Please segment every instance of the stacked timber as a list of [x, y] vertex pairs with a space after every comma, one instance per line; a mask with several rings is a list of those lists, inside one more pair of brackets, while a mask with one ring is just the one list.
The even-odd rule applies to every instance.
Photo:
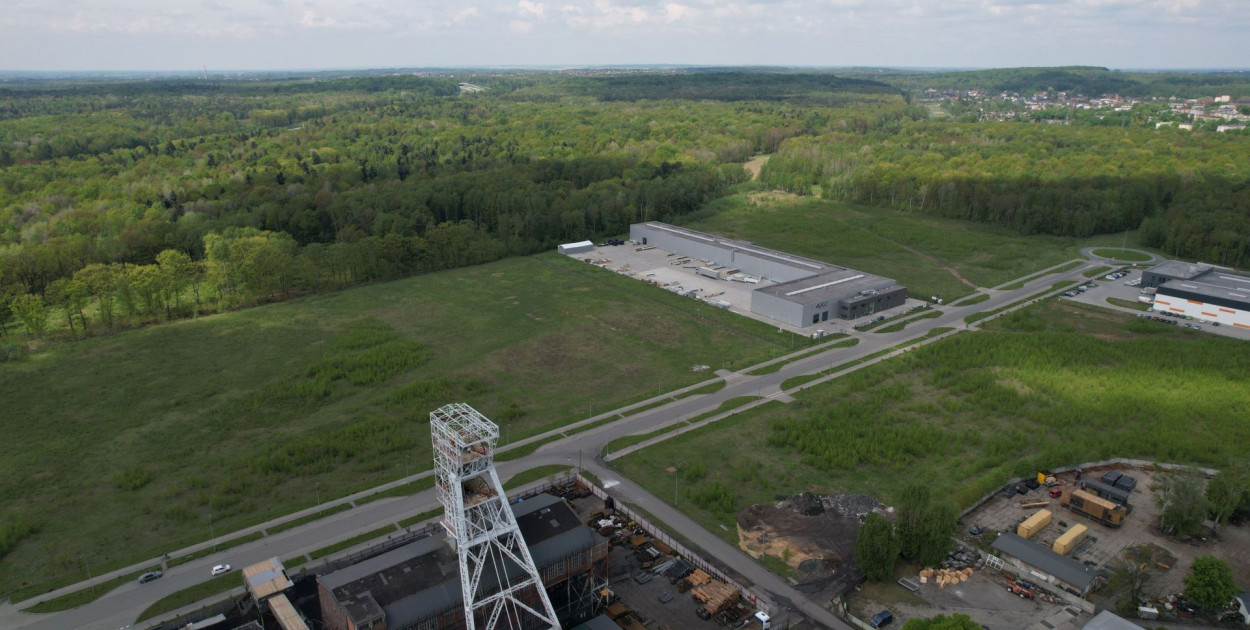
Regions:
[[707, 615], [715, 615], [728, 608], [737, 604], [740, 598], [738, 590], [723, 582], [711, 580], [694, 588], [691, 592], [694, 599], [702, 604], [698, 610]]
[[944, 569], [926, 569], [920, 571], [919, 578], [921, 583], [924, 584], [932, 580], [937, 584], [940, 589], [944, 589], [948, 585], [952, 585], [967, 581], [972, 574], [972, 568], [966, 568], [958, 570]]

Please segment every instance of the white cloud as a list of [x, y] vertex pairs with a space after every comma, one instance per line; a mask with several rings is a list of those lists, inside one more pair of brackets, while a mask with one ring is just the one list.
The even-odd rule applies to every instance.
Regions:
[[545, 7], [543, 3], [535, 3], [528, 0], [520, 0], [518, 3], [518, 7], [522, 14], [527, 13], [538, 17], [542, 17]]
[[[1250, 49], [1243, 41], [1250, 30], [1250, 0], [562, 0], [548, 5], [544, 0], [349, 0], [0, 0], [0, 69], [55, 67], [134, 68], [136, 63], [196, 68], [204, 58], [224, 58], [218, 65], [290, 67], [291, 62], [316, 67], [420, 65], [434, 58], [448, 64], [678, 63], [955, 66], [1092, 64], [1122, 67], [1250, 67]], [[466, 33], [473, 33], [475, 46], [464, 47]], [[143, 54], [144, 49], [162, 49], [162, 55]]]

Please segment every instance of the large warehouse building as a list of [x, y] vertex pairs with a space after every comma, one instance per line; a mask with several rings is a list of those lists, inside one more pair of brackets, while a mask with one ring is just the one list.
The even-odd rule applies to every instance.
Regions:
[[1169, 261], [1143, 272], [1142, 287], [1156, 287], [1155, 310], [1166, 311], [1244, 329], [1250, 329], [1250, 277], [1209, 265]]
[[906, 300], [906, 289], [890, 279], [760, 247], [746, 241], [727, 239], [658, 222], [633, 224], [630, 229], [631, 240], [705, 262], [710, 270], [723, 275], [748, 274], [773, 283], [756, 289], [751, 295], [751, 312], [800, 328], [819, 324], [830, 319], [854, 319], [903, 305]]
[[[431, 536], [318, 578], [318, 593], [325, 627], [335, 630], [458, 630], [466, 628], [457, 556], [445, 537]], [[563, 623], [577, 623], [595, 615], [595, 590], [604, 586], [607, 576], [608, 543], [582, 523], [570, 505], [559, 497], [543, 494], [511, 506], [521, 532], [557, 613]]]

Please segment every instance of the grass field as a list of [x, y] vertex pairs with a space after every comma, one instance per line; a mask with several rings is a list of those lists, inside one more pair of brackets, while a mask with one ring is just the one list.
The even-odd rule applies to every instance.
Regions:
[[1113, 305], [1125, 308], [1141, 311], [1147, 311], [1151, 309], [1152, 305], [1136, 301], [1120, 299], [1119, 298], [1107, 297], [1106, 302]]
[[[676, 465], [683, 473], [679, 506], [711, 530], [736, 543], [735, 513], [751, 503], [772, 501], [778, 495], [808, 490], [827, 493], [868, 492], [892, 503], [903, 485], [919, 478], [930, 481], [934, 496], [947, 496], [965, 506], [1013, 476], [1061, 465], [1112, 457], [1131, 457], [1218, 467], [1245, 453], [1242, 447], [1250, 438], [1250, 390], [1240, 385], [1250, 378], [1250, 343], [1149, 324], [1129, 315], [1066, 301], [1050, 300], [991, 321], [985, 331], [960, 334], [797, 394], [795, 403], [752, 410], [613, 461], [620, 470], [661, 498], [671, 497], [673, 481], [664, 468]], [[1159, 371], [1164, 365], [1184, 365], [1184, 370]]]
[[686, 225], [694, 229], [750, 240], [759, 244], [890, 277], [907, 286], [910, 295], [918, 297], [938, 296], [950, 302], [975, 291], [940, 265], [948, 265], [976, 286], [992, 287], [1077, 257], [1081, 247], [1090, 245], [1090, 240], [1045, 236], [1023, 236], [995, 226], [934, 218], [922, 215], [776, 193], [737, 194], [712, 203]]
[[506, 443], [584, 418], [590, 409], [605, 409], [707, 379], [691, 365], [745, 366], [801, 344], [765, 325], [551, 253], [366, 286], [237, 312], [172, 323], [79, 342], [38, 348], [23, 362], [0, 364], [0, 426], [8, 437], [0, 448], [0, 528], [26, 533], [0, 564], [0, 594], [32, 595], [85, 578], [78, 558], [86, 554], [97, 572], [114, 569], [220, 535], [324, 501], [429, 468], [428, 412], [447, 401], [468, 401], [500, 425]]
[[1130, 262], [1145, 262], [1152, 259], [1148, 254], [1132, 250], [1117, 248], [1101, 248], [1093, 250], [1091, 253], [1100, 257], [1119, 261]]

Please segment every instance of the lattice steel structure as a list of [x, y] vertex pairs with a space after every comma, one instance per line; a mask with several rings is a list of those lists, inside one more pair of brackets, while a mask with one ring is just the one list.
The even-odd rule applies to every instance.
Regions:
[[444, 406], [429, 414], [439, 499], [444, 508], [443, 525], [455, 542], [459, 561], [466, 628], [470, 630], [522, 629], [539, 628], [561, 630], [554, 610], [507, 500], [493, 463], [493, 453], [499, 438], [498, 426], [463, 402]]

